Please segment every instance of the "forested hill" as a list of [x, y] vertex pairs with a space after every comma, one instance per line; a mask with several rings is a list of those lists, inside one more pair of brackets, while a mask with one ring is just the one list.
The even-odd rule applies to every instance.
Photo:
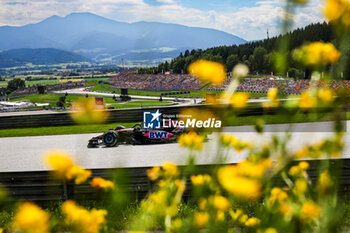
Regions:
[[[304, 27], [306, 28], [297, 29], [287, 34], [263, 40], [246, 43], [241, 45], [223, 46], [212, 48], [205, 50], [197, 50], [187, 51], [171, 61], [170, 63], [166, 62], [161, 64], [155, 68], [145, 69], [141, 69], [139, 73], [148, 72], [163, 72], [171, 70], [176, 73], [186, 72], [188, 65], [198, 59], [203, 59], [221, 62], [226, 65], [227, 70], [231, 71], [234, 66], [238, 63], [244, 63], [248, 65], [252, 73], [266, 73], [275, 72], [272, 64], [271, 57], [272, 53], [277, 51], [280, 43], [286, 36], [290, 37], [291, 50], [307, 42], [316, 41], [320, 41], [329, 42], [334, 39], [331, 27], [328, 23], [317, 23]], [[293, 76], [298, 76], [299, 79], [303, 74], [304, 67], [300, 67], [290, 59], [291, 63], [289, 65], [289, 73]]]
[[66, 63], [85, 62], [90, 60], [78, 54], [71, 52], [57, 49], [49, 48], [41, 48], [35, 49], [23, 48], [21, 49], [13, 49], [5, 51], [0, 52], [0, 68], [3, 68], [19, 66], [23, 66], [29, 63], [36, 65], [50, 65], [55, 64]]

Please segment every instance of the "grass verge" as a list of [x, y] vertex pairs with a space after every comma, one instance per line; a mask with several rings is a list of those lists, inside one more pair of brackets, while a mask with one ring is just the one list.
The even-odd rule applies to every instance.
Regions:
[[60, 126], [48, 127], [29, 128], [9, 129], [4, 129], [0, 130], [0, 137], [12, 137], [31, 136], [54, 135], [74, 134], [95, 133], [99, 133], [107, 131], [109, 129], [113, 129], [118, 125], [122, 125], [126, 127], [132, 127], [135, 123], [112, 123], [110, 124], [87, 125]]

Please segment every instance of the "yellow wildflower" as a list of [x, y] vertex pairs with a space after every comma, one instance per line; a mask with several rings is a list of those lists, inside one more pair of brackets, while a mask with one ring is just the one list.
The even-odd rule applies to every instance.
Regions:
[[311, 220], [315, 220], [316, 219], [320, 216], [321, 212], [321, 208], [317, 205], [311, 201], [308, 201], [304, 203], [301, 210], [301, 218], [307, 221]]
[[285, 216], [287, 215], [291, 215], [293, 211], [292, 207], [288, 204], [284, 203], [282, 203], [279, 207], [279, 212]]
[[200, 185], [207, 184], [211, 181], [211, 177], [208, 175], [207, 174], [203, 175], [199, 174], [201, 175], [191, 176], [191, 181], [194, 186], [198, 186]]
[[199, 135], [195, 132], [191, 132], [187, 134], [182, 134], [179, 138], [178, 140], [181, 146], [184, 147], [188, 147], [192, 149], [198, 150], [202, 150], [203, 149], [203, 145], [204, 137]]
[[262, 104], [263, 108], [275, 108], [279, 106], [278, 91], [278, 89], [276, 88], [270, 88], [267, 94], [268, 98], [268, 100], [267, 102], [263, 102]]
[[278, 233], [276, 229], [274, 228], [270, 228], [272, 227], [268, 228], [263, 232], [266, 233]]
[[245, 108], [247, 104], [248, 98], [249, 100], [249, 95], [247, 93], [239, 92], [240, 93], [235, 93], [235, 94], [231, 96], [230, 102], [233, 107], [236, 108]]
[[222, 211], [224, 211], [228, 208], [230, 204], [228, 200], [225, 197], [221, 196], [214, 196], [213, 199], [213, 203], [216, 208]]
[[175, 179], [175, 184], [178, 189], [179, 192], [184, 192], [186, 188], [186, 184], [185, 181], [177, 179], [176, 181]]
[[276, 100], [278, 97], [278, 89], [276, 88], [270, 88], [268, 91], [267, 95], [270, 100]]
[[238, 219], [240, 223], [245, 224], [245, 222], [249, 219], [248, 215], [244, 214], [243, 215], [238, 218], [240, 219]]
[[80, 184], [84, 182], [90, 177], [92, 172], [90, 170], [86, 170], [79, 166], [76, 165], [69, 169], [66, 174], [66, 178], [69, 180], [73, 179], [75, 180], [75, 184]]
[[98, 105], [95, 104], [95, 100], [92, 98], [82, 98], [78, 101], [73, 103], [72, 105], [72, 109], [73, 109], [70, 113], [70, 115], [74, 121], [78, 123], [79, 124], [99, 124], [103, 123], [108, 119], [109, 113], [109, 112], [104, 110], [104, 106]]
[[300, 96], [300, 100], [299, 107], [304, 110], [307, 110], [312, 108], [316, 106], [316, 100], [308, 91], [304, 91]]
[[197, 226], [198, 227], [204, 227], [207, 223], [209, 219], [209, 214], [205, 212], [199, 212], [201, 213], [196, 213], [194, 217], [195, 221], [195, 223]]
[[225, 68], [221, 63], [203, 60], [197, 60], [188, 67], [188, 73], [192, 75], [197, 77], [203, 82], [209, 82], [216, 85], [220, 85], [221, 84], [225, 81], [226, 77], [226, 72]]
[[93, 209], [89, 211], [82, 207], [77, 205], [74, 201], [67, 201], [63, 203], [62, 208], [62, 213], [64, 214], [66, 223], [74, 228], [73, 232], [98, 233], [101, 225], [105, 223], [105, 216], [107, 215], [107, 211], [105, 210], [99, 210]]
[[100, 177], [94, 177], [91, 182], [90, 185], [96, 189], [114, 189], [114, 187], [115, 187], [113, 182], [108, 180], [106, 180]]
[[247, 160], [244, 160], [238, 164], [236, 166], [237, 171], [242, 175], [254, 178], [261, 178], [264, 174], [266, 170], [270, 167], [272, 162], [271, 159], [267, 158], [269, 159], [263, 159], [255, 163], [252, 162]]
[[170, 177], [177, 176], [179, 172], [178, 169], [177, 165], [171, 162], [164, 162], [162, 166], [162, 167], [164, 171], [164, 175], [168, 177]]
[[322, 88], [318, 90], [318, 97], [322, 102], [329, 103], [334, 101], [334, 95], [333, 91], [327, 88]]
[[177, 218], [173, 220], [172, 223], [171, 228], [174, 229], [180, 229], [182, 225], [182, 220], [179, 218]]
[[225, 220], [225, 216], [224, 212], [219, 210], [216, 215], [216, 220], [219, 221], [224, 221]]
[[242, 210], [240, 209], [235, 210], [237, 211], [230, 210], [229, 213], [232, 219], [235, 221], [239, 220], [240, 217], [244, 214]]
[[306, 145], [306, 147], [304, 147], [300, 150], [296, 152], [295, 152], [294, 156], [297, 158], [303, 158], [308, 157], [309, 153], [309, 149]]
[[148, 170], [147, 169], [147, 174], [150, 180], [154, 181], [158, 179], [160, 174], [160, 168], [161, 167], [157, 166], [152, 168]]
[[318, 181], [318, 185], [317, 186], [318, 190], [322, 192], [323, 193], [327, 192], [332, 186], [332, 181], [328, 170], [327, 170], [320, 174]]
[[236, 140], [237, 142], [238, 140], [235, 136], [227, 134], [223, 134], [222, 136], [221, 134], [221, 141], [224, 146], [232, 146], [230, 145], [235, 144]]
[[306, 170], [309, 168], [309, 163], [304, 161], [300, 162], [299, 162], [298, 166], [301, 168], [299, 169]]
[[166, 186], [166, 181], [162, 180], [161, 179], [158, 183], [158, 186], [161, 188]]
[[150, 200], [155, 202], [157, 204], [163, 205], [166, 199], [167, 195], [166, 191], [164, 190], [160, 190], [157, 192], [155, 192], [151, 194], [149, 198]]
[[255, 199], [259, 197], [261, 193], [261, 184], [259, 181], [241, 176], [237, 173], [237, 169], [232, 166], [225, 166], [221, 168], [220, 168], [218, 172], [218, 179], [221, 185], [227, 190], [238, 197], [248, 199]]
[[280, 202], [285, 201], [283, 200], [287, 199], [288, 195], [286, 192], [281, 189], [277, 187], [275, 187], [271, 189], [271, 195], [268, 202], [268, 205], [271, 206], [277, 201]]
[[307, 45], [302, 46], [302, 47], [295, 50], [294, 49], [293, 55], [295, 59], [301, 62], [306, 65], [311, 66], [325, 66], [329, 64], [333, 64], [337, 62], [340, 58], [341, 54], [335, 47], [332, 43], [314, 42]]
[[294, 187], [294, 192], [299, 195], [300, 195], [304, 194], [307, 190], [308, 186], [306, 181], [302, 179], [297, 179], [299, 180], [296, 180]]
[[57, 150], [52, 150], [50, 151], [49, 151], [45, 154], [46, 164], [51, 167], [58, 172], [58, 175], [62, 177], [65, 177], [67, 172], [73, 167], [73, 160], [72, 160], [70, 155], [67, 153], [63, 151]]
[[309, 163], [304, 161], [303, 161], [298, 164], [299, 165], [292, 166], [289, 170], [288, 174], [292, 176], [302, 176], [306, 177], [307, 176], [306, 171], [309, 167]]
[[207, 199], [203, 198], [200, 199], [198, 204], [200, 209], [203, 210], [206, 208], [207, 204]]
[[329, 20], [337, 20], [344, 14], [348, 4], [347, 4], [345, 0], [327, 0], [326, 3], [324, 10], [324, 14], [327, 18]]
[[48, 233], [49, 231], [49, 221], [50, 215], [46, 212], [34, 204], [29, 202], [27, 202], [20, 205], [17, 212], [14, 217], [14, 227], [18, 232], [35, 233]]
[[260, 224], [260, 220], [258, 218], [252, 217], [253, 218], [249, 218], [245, 223], [245, 226], [250, 227], [254, 227]]
[[1, 227], [0, 229], [0, 233], [3, 233], [3, 229]]

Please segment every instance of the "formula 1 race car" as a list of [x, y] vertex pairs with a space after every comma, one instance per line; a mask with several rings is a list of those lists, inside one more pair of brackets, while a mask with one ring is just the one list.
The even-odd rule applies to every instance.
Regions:
[[126, 128], [123, 126], [118, 126], [114, 129], [115, 130], [111, 129], [100, 135], [96, 137], [91, 138], [88, 143], [87, 147], [92, 148], [102, 146], [109, 147], [113, 147], [119, 144], [130, 144], [134, 145], [149, 144], [154, 144], [165, 143], [176, 142], [177, 137], [185, 131], [185, 128], [179, 127], [165, 128], [160, 130], [150, 129], [146, 129], [142, 127], [142, 124], [137, 124], [130, 128]]

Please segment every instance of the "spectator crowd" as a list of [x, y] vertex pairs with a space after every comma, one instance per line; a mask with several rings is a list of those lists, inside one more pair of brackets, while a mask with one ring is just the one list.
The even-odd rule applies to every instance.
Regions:
[[161, 91], [190, 91], [199, 90], [203, 85], [198, 79], [194, 77], [189, 75], [173, 74], [139, 74], [135, 71], [124, 71], [117, 76], [110, 79], [108, 81], [109, 84], [113, 85], [114, 88], [122, 88], [138, 90]]
[[[276, 87], [283, 91], [284, 93], [289, 94], [298, 94], [307, 89], [311, 86], [314, 87], [321, 87], [326, 86], [332, 89], [337, 89], [341, 87], [350, 88], [350, 80], [333, 80], [329, 82], [323, 81], [300, 80], [286, 79], [280, 80], [282, 79], [273, 79], [265, 78], [261, 79], [257, 78], [247, 78], [240, 81], [237, 91], [241, 92], [262, 93], [266, 93], [271, 88]], [[208, 89], [211, 90], [224, 90], [227, 86], [231, 79], [228, 79], [225, 84], [221, 87], [210, 86]]]

